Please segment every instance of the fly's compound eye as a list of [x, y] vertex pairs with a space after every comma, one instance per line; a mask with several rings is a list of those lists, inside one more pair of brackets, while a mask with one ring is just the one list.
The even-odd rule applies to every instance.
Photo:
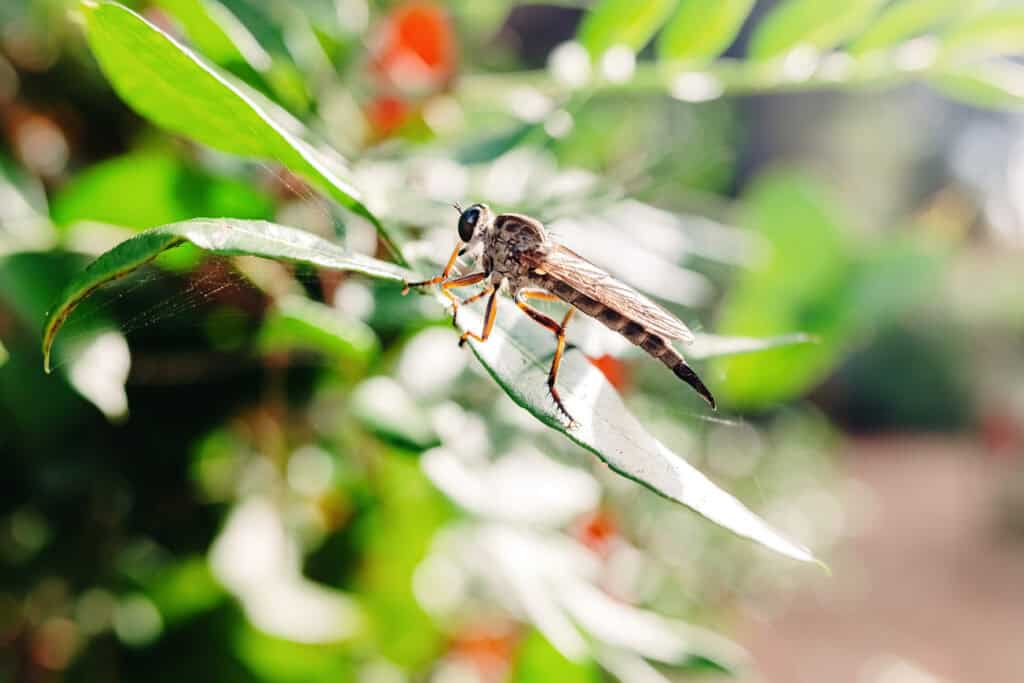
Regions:
[[469, 242], [472, 238], [481, 214], [481, 210], [478, 207], [474, 206], [465, 210], [460, 217], [458, 227], [459, 237], [465, 242]]

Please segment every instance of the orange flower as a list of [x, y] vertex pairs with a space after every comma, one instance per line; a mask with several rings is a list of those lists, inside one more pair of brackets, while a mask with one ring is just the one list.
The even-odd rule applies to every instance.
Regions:
[[371, 51], [371, 69], [387, 85], [406, 93], [421, 94], [440, 90], [455, 73], [457, 50], [454, 30], [445, 9], [434, 3], [414, 0], [397, 7], [387, 16], [373, 40]]
[[602, 372], [610, 384], [620, 391], [625, 390], [630, 385], [631, 381], [629, 370], [626, 364], [617, 358], [610, 355], [606, 354], [598, 357], [588, 357], [588, 359], [596, 368]]

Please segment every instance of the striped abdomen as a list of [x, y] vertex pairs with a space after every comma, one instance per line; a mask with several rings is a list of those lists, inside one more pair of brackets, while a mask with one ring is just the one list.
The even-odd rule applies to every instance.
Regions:
[[686, 362], [682, 355], [675, 350], [666, 338], [649, 330], [639, 321], [633, 320], [602, 303], [578, 291], [566, 283], [549, 277], [545, 279], [543, 287], [564, 301], [618, 333], [670, 368], [677, 376], [691, 386], [715, 409], [716, 405], [714, 397], [694, 371]]

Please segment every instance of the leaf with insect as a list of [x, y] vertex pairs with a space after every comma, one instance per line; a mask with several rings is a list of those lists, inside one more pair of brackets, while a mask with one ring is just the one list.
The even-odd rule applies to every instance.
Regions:
[[275, 160], [310, 180], [342, 206], [372, 223], [398, 262], [405, 263], [396, 243], [380, 221], [364, 204], [361, 193], [353, 186], [343, 159], [309, 143], [305, 127], [284, 110], [214, 67], [134, 12], [114, 2], [84, 2], [89, 43], [101, 67], [117, 92], [130, 106], [158, 126], [186, 136], [216, 149], [238, 155]]
[[[815, 561], [810, 551], [773, 528], [650, 434], [628, 410], [617, 392], [600, 371], [579, 353], [567, 353], [563, 360], [559, 377], [562, 399], [579, 425], [571, 429], [556, 410], [549, 396], [546, 383], [550, 358], [543, 355], [553, 349], [553, 336], [506, 303], [498, 310], [498, 321], [490, 338], [485, 343], [469, 342], [474, 353], [494, 379], [513, 400], [539, 420], [597, 456], [616, 472], [641, 484], [667, 498], [687, 506], [724, 527], [784, 555], [803, 561]], [[479, 330], [483, 320], [476, 311], [461, 309], [459, 320], [464, 329]]]
[[49, 369], [49, 357], [57, 333], [77, 305], [86, 297], [102, 285], [122, 277], [152, 260], [161, 253], [187, 242], [216, 254], [229, 255], [251, 255], [365, 274], [374, 277], [400, 282], [410, 276], [410, 272], [398, 266], [351, 252], [308, 232], [267, 222], [226, 219], [197, 219], [153, 228], [119, 244], [98, 258], [70, 282], [48, 314], [43, 334], [44, 363]]
[[[547, 365], [539, 356], [552, 345], [551, 336], [506, 303], [499, 312], [499, 323], [488, 343], [471, 343], [474, 354], [507, 394], [535, 417], [598, 456], [614, 470], [672, 500], [687, 505], [718, 524], [792, 558], [814, 562], [810, 551], [779, 533], [650, 434], [627, 410], [618, 394], [599, 371], [579, 354], [571, 353], [564, 360], [560, 382], [569, 410], [581, 423], [577, 429], [569, 429], [551, 406], [546, 384]], [[72, 280], [48, 314], [43, 335], [43, 352], [47, 363], [56, 334], [79, 302], [104, 284], [124, 276], [169, 249], [187, 242], [217, 254], [258, 256], [360, 273], [398, 283], [415, 275], [400, 267], [347, 251], [305, 231], [261, 221], [198, 219], [151, 229], [124, 242], [104, 254]], [[466, 309], [459, 319], [471, 329], [478, 330], [482, 322], [476, 311]]]

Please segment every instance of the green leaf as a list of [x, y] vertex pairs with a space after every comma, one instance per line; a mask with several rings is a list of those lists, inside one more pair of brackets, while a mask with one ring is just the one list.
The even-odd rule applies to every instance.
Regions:
[[558, 681], [562, 683], [596, 683], [601, 680], [600, 670], [591, 661], [575, 662], [568, 659], [556, 649], [536, 630], [531, 630], [520, 647], [510, 679], [510, 683], [546, 683], [550, 681]]
[[57, 333], [75, 307], [87, 296], [104, 284], [122, 277], [155, 258], [160, 253], [186, 242], [216, 254], [233, 255], [251, 255], [361, 273], [373, 277], [399, 282], [411, 276], [409, 272], [397, 266], [348, 251], [308, 232], [266, 222], [225, 219], [198, 219], [150, 229], [118, 245], [98, 258], [70, 282], [48, 314], [43, 335], [44, 363], [48, 370], [50, 351]]
[[272, 55], [264, 48], [242, 20], [227, 6], [216, 0], [158, 0], [158, 4], [178, 20], [190, 42], [207, 58], [256, 87], [272, 90], [281, 101], [298, 109], [305, 110], [309, 105], [309, 96], [294, 65], [278, 53]]
[[727, 335], [767, 337], [798, 329], [815, 336], [820, 343], [766, 350], [758, 354], [721, 358], [712, 363], [716, 374], [724, 378], [718, 389], [725, 403], [746, 408], [760, 408], [798, 395], [823, 377], [836, 362], [853, 326], [855, 311], [849, 306], [851, 269], [842, 232], [821, 187], [801, 177], [775, 173], [758, 182], [745, 199], [747, 225], [767, 240], [769, 249], [767, 257], [743, 273], [722, 304], [717, 332]]
[[363, 322], [347, 317], [340, 311], [324, 304], [300, 296], [288, 296], [279, 299], [262, 324], [259, 337], [260, 348], [265, 353], [277, 351], [299, 349], [315, 351], [334, 361], [342, 360], [362, 367], [366, 365], [379, 350], [379, 343], [373, 330]]
[[357, 680], [356, 667], [345, 648], [336, 644], [314, 644], [291, 641], [269, 635], [254, 628], [245, 620], [230, 630], [233, 654], [248, 670], [248, 679], [277, 683], [324, 683]]
[[145, 581], [144, 591], [158, 608], [165, 623], [169, 625], [174, 625], [192, 618], [201, 613], [211, 610], [223, 601], [225, 594], [223, 587], [219, 585], [211, 573], [205, 558], [192, 556], [180, 559], [169, 565], [161, 568], [156, 574]]
[[[470, 342], [471, 348], [486, 370], [512, 399], [539, 420], [597, 456], [613, 470], [665, 497], [686, 506], [739, 535], [753, 540], [784, 555], [803, 561], [815, 561], [808, 549], [786, 538], [650, 434], [627, 409], [618, 393], [589, 361], [579, 353], [567, 353], [562, 362], [558, 382], [560, 392], [568, 410], [579, 424], [571, 429], [553, 407], [546, 383], [553, 345], [552, 335], [504, 301], [498, 310], [498, 321], [487, 343]], [[478, 312], [462, 308], [459, 314], [460, 325], [478, 332], [483, 323]], [[679, 384], [680, 397], [687, 395], [688, 388]]]
[[[499, 323], [488, 343], [470, 343], [475, 355], [509, 396], [541, 421], [595, 454], [614, 470], [672, 500], [688, 506], [726, 528], [788, 556], [803, 561], [815, 561], [810, 551], [786, 538], [650, 435], [626, 409], [620, 397], [599, 371], [579, 354], [571, 353], [563, 360], [560, 384], [567, 407], [581, 424], [570, 430], [552, 408], [546, 385], [548, 360], [540, 356], [552, 347], [550, 335], [506, 305], [499, 312]], [[48, 316], [43, 337], [43, 351], [47, 359], [56, 334], [75, 306], [99, 286], [129, 273], [162, 252], [186, 241], [218, 254], [247, 254], [357, 272], [397, 282], [413, 275], [402, 268], [364, 256], [352, 254], [309, 233], [264, 222], [221, 219], [190, 221], [152, 229], [133, 237], [98, 258], [69, 284]], [[481, 327], [480, 315], [469, 309], [459, 318], [476, 330]]]
[[47, 218], [47, 201], [45, 191], [41, 183], [22, 169], [0, 156], [0, 255], [13, 252], [42, 250], [51, 247], [55, 239], [54, 230]]
[[378, 376], [369, 379], [358, 386], [353, 393], [350, 406], [351, 414], [377, 436], [401, 448], [418, 452], [440, 445], [440, 441], [424, 409], [416, 404], [414, 400], [398, 382], [386, 376]]
[[868, 23], [884, 0], [851, 0], [842, 3], [824, 2], [820, 0], [783, 0], [769, 12], [754, 31], [750, 41], [749, 52], [752, 58], [765, 59], [778, 56], [799, 45], [809, 45], [823, 51], [831, 49], [862, 30]]
[[368, 618], [373, 645], [380, 655], [400, 666], [415, 671], [425, 670], [438, 656], [443, 645], [443, 637], [434, 621], [424, 610], [414, 592], [415, 574], [430, 549], [436, 534], [451, 517], [451, 510], [442, 494], [433, 487], [421, 470], [418, 461], [388, 451], [374, 461], [373, 487], [377, 502], [363, 521], [359, 532], [364, 541], [361, 571], [356, 581], [357, 592]]
[[215, 0], [157, 0], [156, 4], [177, 19], [191, 43], [205, 56], [217, 64], [231, 70], [240, 65], [247, 65], [251, 71], [259, 72], [269, 68], [270, 58], [243, 24], [223, 5]]
[[1007, 60], [996, 60], [972, 65], [968, 67], [947, 69], [931, 78], [929, 82], [935, 88], [953, 99], [979, 107], [1000, 110], [1015, 110], [1024, 108], [1024, 65]]
[[6, 363], [9, 358], [9, 354], [1, 339], [0, 339], [0, 368]]
[[933, 29], [963, 11], [963, 0], [902, 0], [889, 5], [853, 43], [850, 48], [850, 53], [861, 54], [874, 50], [888, 48]]
[[682, 0], [658, 39], [658, 54], [660, 59], [709, 61], [720, 55], [731, 45], [754, 5], [754, 0], [719, 0], [711, 3], [706, 0]]
[[134, 12], [116, 3], [106, 1], [97, 3], [87, 0], [82, 4], [86, 11], [88, 40], [101, 67], [120, 96], [138, 112], [157, 125], [223, 151], [244, 156], [276, 160], [320, 187], [342, 206], [370, 221], [400, 263], [404, 260], [394, 241], [362, 201], [361, 195], [351, 183], [344, 161], [333, 152], [316, 148], [304, 139], [307, 133], [302, 124], [275, 105], [221, 73]]
[[618, 45], [626, 45], [635, 52], [643, 48], [658, 29], [668, 17], [675, 4], [674, 0], [600, 0], [585, 16], [578, 30], [577, 38], [586, 48], [592, 57], [598, 57], [611, 47]]
[[1024, 53], [1024, 8], [1005, 7], [974, 14], [942, 36], [942, 46], [945, 53], [955, 53], [958, 57], [971, 56], [969, 57], [1004, 55], [1015, 55]]
[[52, 215], [58, 226], [65, 227], [77, 221], [94, 221], [139, 229], [144, 229], [201, 216], [217, 216], [256, 219], [268, 219], [275, 209], [271, 198], [241, 181], [210, 175], [167, 154], [136, 153], [102, 162], [86, 169], [58, 191], [53, 200]]

